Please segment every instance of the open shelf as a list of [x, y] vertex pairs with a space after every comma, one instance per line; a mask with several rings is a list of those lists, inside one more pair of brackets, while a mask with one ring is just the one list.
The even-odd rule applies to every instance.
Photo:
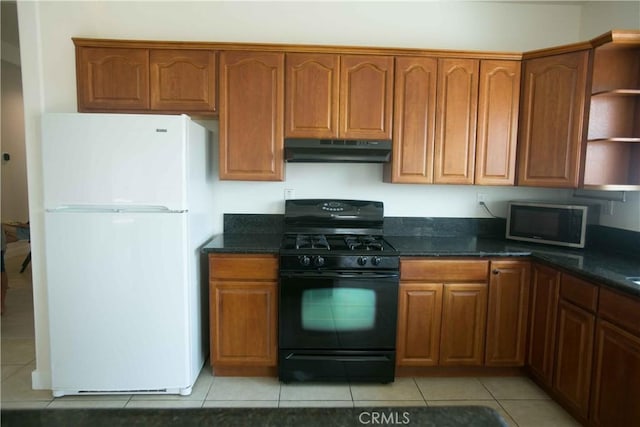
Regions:
[[640, 89], [615, 89], [613, 90], [609, 90], [592, 93], [591, 97], [614, 96], [640, 96]]
[[586, 147], [583, 188], [599, 190], [622, 191], [640, 191], [640, 43], [611, 48], [611, 44], [595, 47], [588, 128]]
[[598, 138], [590, 139], [587, 141], [588, 143], [595, 142], [600, 142], [623, 143], [640, 143], [640, 137], [612, 137], [608, 138]]

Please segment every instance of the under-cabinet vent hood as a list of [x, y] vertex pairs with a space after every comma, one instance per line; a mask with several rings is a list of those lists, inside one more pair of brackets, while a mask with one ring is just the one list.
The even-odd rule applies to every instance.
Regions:
[[388, 140], [351, 140], [329, 139], [285, 139], [284, 146], [285, 154], [284, 152], [285, 160], [289, 162], [333, 162], [356, 163], [384, 163], [390, 161], [392, 143]]

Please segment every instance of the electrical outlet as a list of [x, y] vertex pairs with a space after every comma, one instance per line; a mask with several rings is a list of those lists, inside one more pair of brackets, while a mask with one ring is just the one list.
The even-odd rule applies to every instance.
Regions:
[[477, 193], [477, 203], [480, 204], [484, 202], [486, 202], [486, 194], [484, 193]]
[[295, 196], [295, 190], [293, 189], [284, 189], [284, 199], [286, 200], [293, 199]]

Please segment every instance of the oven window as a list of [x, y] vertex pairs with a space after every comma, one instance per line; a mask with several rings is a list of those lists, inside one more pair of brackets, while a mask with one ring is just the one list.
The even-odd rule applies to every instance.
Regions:
[[324, 332], [329, 331], [338, 331], [336, 332], [369, 330], [374, 329], [376, 304], [376, 295], [375, 290], [346, 287], [342, 288], [322, 288], [308, 289], [302, 292], [301, 316], [303, 329], [307, 330]]

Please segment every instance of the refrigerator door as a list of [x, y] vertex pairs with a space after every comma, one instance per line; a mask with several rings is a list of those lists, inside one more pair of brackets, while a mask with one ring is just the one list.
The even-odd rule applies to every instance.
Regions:
[[44, 194], [44, 208], [50, 209], [71, 205], [117, 205], [158, 206], [173, 210], [187, 210], [186, 178], [188, 167], [186, 140], [190, 119], [186, 116], [118, 114], [107, 114], [49, 113], [42, 116], [42, 143]]
[[193, 384], [189, 336], [190, 293], [186, 246], [187, 214], [171, 213], [47, 212], [45, 216], [47, 271], [52, 371], [52, 389], [55, 394], [148, 392], [189, 394]]

